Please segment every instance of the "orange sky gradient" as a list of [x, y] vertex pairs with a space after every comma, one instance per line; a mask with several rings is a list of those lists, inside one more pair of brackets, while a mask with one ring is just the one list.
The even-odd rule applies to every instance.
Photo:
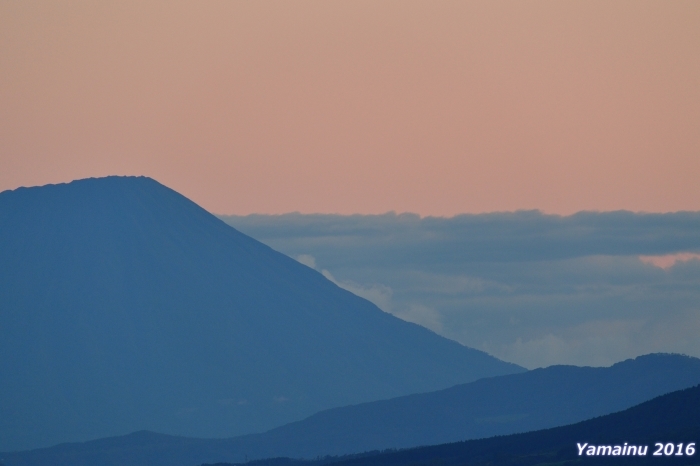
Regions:
[[148, 175], [169, 186], [213, 212], [223, 214], [303, 212], [344, 213], [380, 213], [392, 210], [434, 215], [538, 208], [550, 213], [568, 214], [581, 210], [675, 211], [700, 209], [700, 1], [686, 1], [376, 1], [299, 1], [201, 2], [145, 1], [33, 2], [4, 0], [0, 5], [0, 190], [113, 174]]

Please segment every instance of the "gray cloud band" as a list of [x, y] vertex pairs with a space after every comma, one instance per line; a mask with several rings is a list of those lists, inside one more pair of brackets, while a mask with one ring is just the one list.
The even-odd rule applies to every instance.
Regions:
[[[413, 214], [364, 216], [314, 215], [291, 214], [272, 216], [221, 217], [233, 226], [331, 277], [336, 283], [374, 302], [383, 310], [428, 327], [448, 337], [528, 367], [562, 363], [605, 365], [627, 357], [655, 351], [674, 351], [700, 356], [700, 342], [694, 336], [700, 332], [700, 262], [695, 258], [700, 250], [700, 213], [645, 214], [626, 212], [586, 212], [564, 217], [529, 211], [525, 212], [464, 215], [451, 218], [421, 218]], [[663, 269], [640, 257], [672, 254], [687, 253], [674, 266]]]

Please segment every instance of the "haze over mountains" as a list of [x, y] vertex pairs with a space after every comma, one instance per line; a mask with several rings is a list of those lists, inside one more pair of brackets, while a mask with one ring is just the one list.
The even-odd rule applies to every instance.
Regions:
[[240, 438], [241, 450], [251, 458], [264, 452], [267, 457], [284, 456], [301, 458], [437, 444], [523, 432], [569, 424], [623, 410], [662, 394], [700, 384], [700, 359], [679, 355], [651, 354], [603, 368], [567, 366], [552, 366], [523, 373], [487, 378], [434, 392], [406, 396], [327, 410], [300, 421], [276, 428], [266, 433]]
[[332, 407], [439, 389], [489, 376], [521, 372], [522, 368], [466, 347], [379, 310], [375, 305], [336, 286], [317, 272], [239, 232], [175, 192], [148, 178], [109, 177], [0, 193], [0, 435], [0, 451], [17, 450], [127, 433], [142, 429], [201, 437], [221, 437], [265, 430]]
[[128, 435], [82, 443], [65, 444], [39, 450], [0, 454], [8, 466], [88, 466], [107, 463], [113, 466], [192, 466], [207, 462], [234, 462], [275, 457], [311, 458], [444, 443], [527, 431], [564, 425], [623, 410], [653, 397], [700, 383], [700, 359], [680, 355], [652, 354], [619, 363], [607, 368], [557, 366], [516, 374], [488, 378], [438, 391], [326, 410], [299, 421], [262, 433], [227, 439], [201, 439], [177, 437], [143, 431]]
[[[698, 441], [700, 434], [700, 385], [663, 395], [623, 411], [561, 427], [518, 434], [423, 447], [394, 452], [373, 453], [342, 458], [330, 458], [313, 461], [286, 461], [275, 459], [251, 462], [249, 466], [319, 466], [332, 464], [336, 466], [395, 466], [437, 464], [448, 466], [482, 465], [486, 466], [587, 465], [698, 465]], [[624, 445], [647, 446], [646, 455], [636, 456], [631, 454], [627, 456], [614, 455], [578, 456], [578, 444], [589, 446], [619, 446], [621, 452]], [[670, 443], [674, 448], [671, 456], [659, 451], [659, 442], [663, 447]], [[694, 448], [688, 449], [689, 443]], [[217, 466], [227, 466], [221, 463]]]

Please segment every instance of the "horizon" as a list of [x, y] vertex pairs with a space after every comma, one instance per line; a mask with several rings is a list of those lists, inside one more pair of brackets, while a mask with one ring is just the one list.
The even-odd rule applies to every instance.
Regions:
[[[700, 208], [693, 210], [670, 210], [666, 211], [632, 210], [623, 208], [611, 210], [591, 209], [574, 211], [566, 213], [549, 212], [539, 208], [518, 208], [511, 210], [498, 210], [467, 212], [458, 212], [447, 215], [435, 215], [429, 214], [423, 215], [415, 211], [403, 211], [389, 210], [372, 213], [353, 212], [349, 213], [293, 210], [274, 213], [260, 212], [252, 212], [243, 214], [235, 213], [226, 213], [211, 211], [205, 208], [210, 213], [218, 217], [285, 216], [297, 214], [307, 216], [342, 216], [346, 217], [359, 216], [385, 216], [389, 215], [402, 216], [413, 216], [423, 219], [431, 218], [442, 219], [450, 219], [461, 216], [472, 216], [496, 214], [533, 213], [565, 218], [588, 213], [606, 213], [625, 212], [635, 214], [662, 214], [685, 213], [695, 213], [700, 212]], [[142, 177], [149, 178], [169, 188], [175, 189], [148, 175], [138, 174], [107, 174], [103, 175], [72, 179], [67, 181], [58, 181], [37, 185], [22, 185], [11, 188], [3, 189], [0, 193], [25, 188], [35, 188], [46, 186], [68, 184], [76, 181], [114, 177], [138, 178]]]

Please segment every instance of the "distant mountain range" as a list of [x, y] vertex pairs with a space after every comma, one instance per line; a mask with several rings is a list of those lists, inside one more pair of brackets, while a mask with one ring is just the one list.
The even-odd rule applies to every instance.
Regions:
[[239, 232], [179, 194], [146, 177], [111, 177], [0, 192], [0, 451], [18, 450], [123, 434], [143, 429], [199, 437], [224, 437], [267, 430], [329, 408], [435, 390], [491, 376], [523, 372], [521, 368], [439, 336], [424, 328], [398, 319], [337, 286], [317, 272]]
[[0, 454], [9, 466], [87, 466], [97, 464], [120, 466], [193, 466], [205, 462], [237, 462], [266, 457], [284, 457], [307, 458], [440, 443], [527, 431], [568, 424], [625, 409], [659, 395], [700, 383], [700, 359], [679, 355], [653, 354], [625, 361], [606, 368], [555, 366], [523, 373], [489, 378], [435, 392], [408, 396], [323, 411], [302, 421], [289, 424], [263, 433], [228, 439], [192, 439], [145, 432], [83, 443], [65, 444], [50, 448], [11, 454]]
[[436, 444], [522, 432], [564, 425], [622, 410], [662, 394], [700, 384], [700, 359], [680, 355], [651, 354], [603, 368], [567, 366], [553, 366], [524, 373], [488, 378], [438, 391], [326, 410], [303, 420], [242, 439], [241, 451], [248, 452], [248, 456], [286, 456], [300, 458]]
[[[636, 465], [700, 465], [700, 385], [658, 397], [620, 412], [566, 426], [518, 434], [396, 451], [378, 452], [308, 461], [279, 458], [248, 462], [247, 466], [397, 466], [422, 465], [461, 466], [501, 466]], [[222, 462], [215, 466], [228, 466]]]

